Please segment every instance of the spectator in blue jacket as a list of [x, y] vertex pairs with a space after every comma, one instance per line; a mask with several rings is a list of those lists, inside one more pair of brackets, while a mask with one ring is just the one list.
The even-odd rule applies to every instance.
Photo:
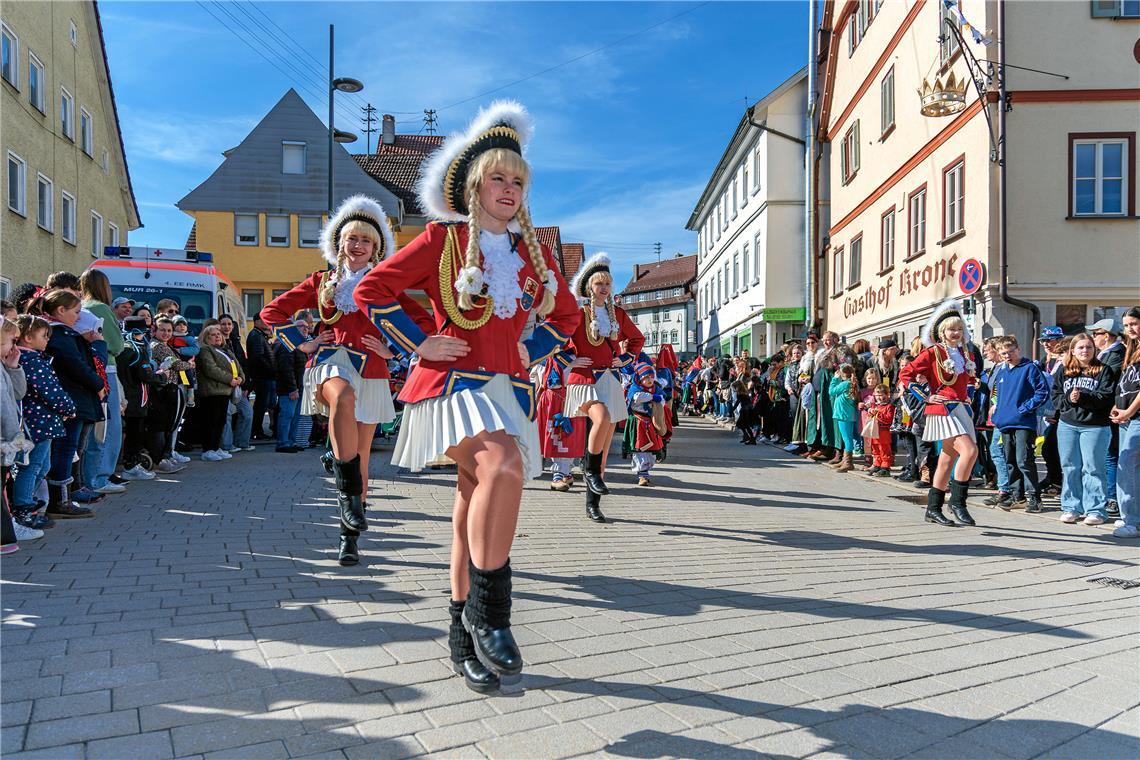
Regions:
[[1042, 512], [1034, 446], [1037, 432], [1037, 411], [1049, 398], [1050, 384], [1038, 365], [1021, 355], [1017, 338], [1008, 334], [1002, 337], [998, 345], [1005, 368], [995, 380], [995, 404], [992, 418], [994, 426], [1002, 433], [1005, 459], [1009, 468], [1012, 503], [1008, 506], [997, 505], [1006, 510], [1023, 506], [1030, 512]]

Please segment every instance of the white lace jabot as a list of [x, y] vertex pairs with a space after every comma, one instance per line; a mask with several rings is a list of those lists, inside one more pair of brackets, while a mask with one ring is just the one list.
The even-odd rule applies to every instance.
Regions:
[[499, 235], [482, 230], [479, 241], [483, 257], [484, 280], [487, 290], [487, 294], [493, 301], [493, 314], [502, 319], [510, 319], [516, 312], [522, 291], [519, 281], [519, 272], [523, 266], [523, 261], [516, 250], [512, 248], [509, 232]]
[[598, 333], [601, 336], [610, 337], [614, 331], [615, 327], [612, 323], [609, 316], [609, 312], [606, 306], [593, 306]]
[[366, 266], [356, 272], [350, 272], [346, 275], [342, 274], [338, 276], [338, 281], [335, 288], [334, 303], [338, 310], [346, 314], [358, 311], [358, 307], [354, 300], [353, 295], [355, 288], [366, 274], [370, 271], [370, 267]]

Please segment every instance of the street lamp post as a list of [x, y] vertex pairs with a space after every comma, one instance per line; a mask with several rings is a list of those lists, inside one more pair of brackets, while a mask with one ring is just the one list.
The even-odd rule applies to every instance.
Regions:
[[365, 86], [358, 80], [346, 77], [334, 78], [334, 26], [329, 24], [329, 79], [328, 102], [329, 111], [328, 122], [329, 136], [327, 174], [328, 185], [327, 192], [327, 210], [330, 219], [332, 215], [334, 204], [334, 143], [351, 143], [356, 140], [356, 136], [349, 132], [336, 130], [334, 126], [334, 94], [337, 90], [348, 93], [356, 93], [362, 91]]

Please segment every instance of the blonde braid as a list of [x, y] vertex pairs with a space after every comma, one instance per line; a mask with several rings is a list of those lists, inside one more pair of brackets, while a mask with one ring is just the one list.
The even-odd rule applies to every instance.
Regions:
[[583, 308], [587, 334], [591, 340], [598, 341], [600, 338], [599, 329], [596, 321], [592, 299], [588, 299]]
[[549, 270], [539, 242], [537, 238], [529, 212], [525, 204], [520, 204], [516, 218], [522, 230], [524, 239], [532, 265], [536, 272], [543, 290], [543, 297], [537, 308], [537, 312], [540, 317], [545, 316], [553, 310], [555, 303], [555, 295], [546, 283]]
[[[481, 231], [478, 220], [481, 208], [475, 183], [469, 182], [467, 190], [467, 202], [469, 210], [468, 226], [469, 234], [465, 255], [464, 268], [473, 267], [479, 268], [481, 264], [481, 252], [479, 241]], [[474, 308], [473, 296], [468, 293], [458, 293], [457, 304], [461, 310], [468, 310]]]
[[611, 331], [610, 338], [615, 340], [620, 337], [620, 325], [616, 316], [615, 304], [612, 294], [606, 302], [607, 309], [611, 324]]
[[327, 279], [324, 285], [318, 293], [318, 304], [333, 305], [336, 287], [342, 271], [345, 267], [346, 256], [340, 246], [338, 240], [338, 247], [337, 262], [332, 274]]

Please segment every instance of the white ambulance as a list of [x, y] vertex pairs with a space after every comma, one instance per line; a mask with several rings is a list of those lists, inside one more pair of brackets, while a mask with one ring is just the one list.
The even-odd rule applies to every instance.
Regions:
[[234, 318], [242, 336], [248, 332], [239, 290], [212, 264], [213, 256], [207, 252], [135, 246], [127, 247], [106, 246], [103, 257], [93, 262], [89, 267], [102, 271], [110, 281], [113, 298], [124, 297], [134, 300], [136, 307], [146, 303], [153, 311], [159, 299], [170, 298], [178, 302], [180, 314], [189, 322], [192, 336], [199, 333], [205, 320], [227, 314]]

